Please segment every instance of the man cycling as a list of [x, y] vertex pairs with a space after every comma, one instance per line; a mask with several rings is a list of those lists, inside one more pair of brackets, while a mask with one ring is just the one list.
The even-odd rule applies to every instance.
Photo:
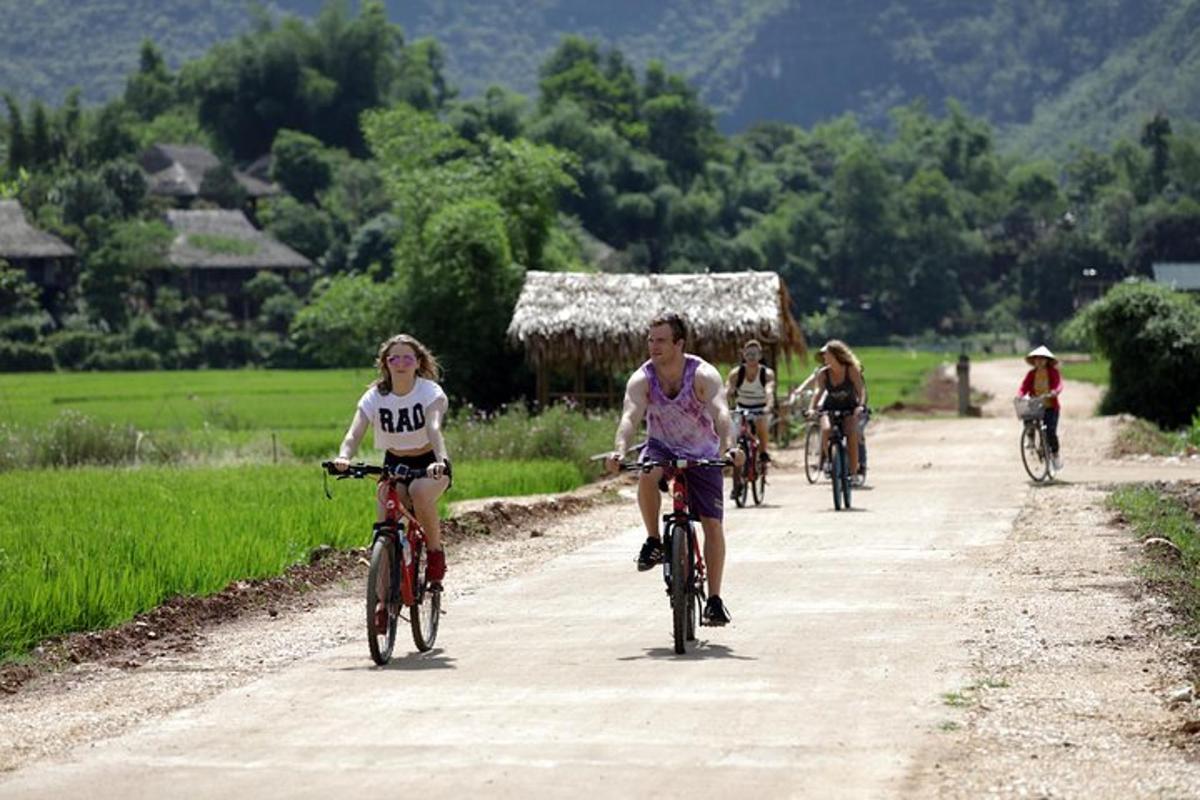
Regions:
[[[650, 323], [647, 338], [649, 359], [631, 375], [627, 383], [622, 416], [615, 437], [615, 448], [606, 461], [607, 470], [615, 473], [644, 417], [646, 421], [648, 440], [640, 458], [644, 461], [717, 458], [722, 450], [729, 453], [739, 467], [745, 456], [733, 447], [732, 426], [722, 389], [721, 377], [715, 367], [696, 356], [683, 353], [687, 336], [686, 322], [676, 313], [659, 315]], [[687, 471], [688, 507], [699, 516], [704, 535], [704, 556], [707, 561], [710, 595], [703, 613], [709, 625], [725, 625], [732, 619], [720, 596], [725, 555], [723, 524], [723, 476], [719, 467], [697, 467]], [[638, 501], [647, 536], [637, 559], [638, 571], [647, 571], [663, 561], [664, 554], [659, 526], [663, 469], [657, 468], [639, 474]]]
[[775, 372], [769, 367], [761, 363], [762, 351], [760, 343], [752, 339], [744, 344], [742, 362], [730, 372], [726, 385], [727, 401], [735, 405], [735, 413], [754, 412], [759, 414], [754, 423], [760, 446], [760, 460], [769, 462], [768, 449], [769, 416], [774, 409], [776, 378]]

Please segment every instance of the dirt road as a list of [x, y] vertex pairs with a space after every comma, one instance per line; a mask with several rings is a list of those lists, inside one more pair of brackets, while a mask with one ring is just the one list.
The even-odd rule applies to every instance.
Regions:
[[[122, 735], [32, 762], [0, 778], [0, 797], [256, 797], [323, 798], [353, 792], [417, 791], [428, 797], [528, 796], [868, 797], [956, 795], [955, 769], [968, 774], [970, 737], [947, 732], [973, 730], [947, 698], [978, 682], [980, 608], [1004, 608], [1015, 587], [1006, 582], [1004, 561], [1021, 516], [1048, 490], [1032, 488], [1018, 462], [1016, 425], [1000, 400], [983, 419], [885, 421], [871, 430], [871, 487], [856, 494], [853, 512], [835, 513], [827, 483], [810, 488], [797, 468], [774, 472], [765, 507], [727, 511], [729, 554], [724, 594], [735, 622], [724, 630], [703, 629], [696, 653], [677, 658], [671, 648], [668, 607], [658, 572], [637, 574], [632, 561], [642, 537], [633, 505], [593, 512], [614, 526], [593, 540], [538, 555], [533, 566], [451, 597], [436, 650], [424, 656], [404, 655], [386, 669], [371, 668], [358, 633], [361, 609], [349, 599], [338, 606], [343, 640], [177, 711], [129, 726]], [[1072, 384], [1063, 429], [1067, 480], [1077, 484], [1200, 476], [1193, 464], [1107, 463], [1100, 455], [1112, 423], [1080, 417], [1089, 389]], [[975, 383], [1007, 396], [1021, 375], [1019, 363], [995, 362], [975, 367]], [[981, 788], [1016, 785], [997, 761], [997, 778]], [[1071, 597], [1086, 618], [1087, 588]], [[1183, 785], [1200, 786], [1200, 779], [1185, 770]], [[1000, 614], [990, 624], [1018, 624]]]

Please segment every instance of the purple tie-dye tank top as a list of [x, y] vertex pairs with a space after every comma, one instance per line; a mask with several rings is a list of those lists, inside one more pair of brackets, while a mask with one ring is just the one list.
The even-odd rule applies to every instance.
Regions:
[[649, 380], [649, 400], [646, 414], [648, 438], [664, 447], [677, 457], [691, 459], [716, 458], [719, 450], [719, 439], [711, 416], [704, 403], [696, 398], [694, 390], [694, 378], [701, 361], [698, 357], [686, 354], [681, 389], [673, 399], [666, 395], [652, 363], [648, 360], [641, 366]]

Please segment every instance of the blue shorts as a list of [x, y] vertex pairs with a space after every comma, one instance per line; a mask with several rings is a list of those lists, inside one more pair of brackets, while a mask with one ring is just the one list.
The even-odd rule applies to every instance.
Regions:
[[[721, 468], [709, 466], [690, 468], [686, 470], [686, 482], [688, 489], [688, 502], [690, 515], [694, 518], [707, 518], [723, 521], [723, 476]], [[673, 460], [680, 458], [655, 439], [650, 439], [640, 455], [640, 461], [659, 461]]]

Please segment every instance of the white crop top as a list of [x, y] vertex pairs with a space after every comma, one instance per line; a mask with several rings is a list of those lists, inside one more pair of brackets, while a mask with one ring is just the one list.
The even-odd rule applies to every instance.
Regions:
[[406, 450], [418, 449], [431, 444], [426, 423], [427, 410], [439, 401], [446, 405], [446, 395], [436, 382], [418, 376], [412, 390], [403, 396], [393, 393], [381, 394], [378, 388], [373, 386], [365, 392], [358, 404], [358, 409], [363, 412], [373, 427], [375, 447], [379, 449]]

